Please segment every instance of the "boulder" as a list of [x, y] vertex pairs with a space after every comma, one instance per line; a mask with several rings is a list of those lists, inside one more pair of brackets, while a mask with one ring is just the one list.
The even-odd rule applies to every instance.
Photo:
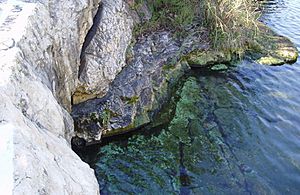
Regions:
[[75, 94], [73, 96], [73, 103], [76, 104], [97, 97], [103, 97], [108, 91], [110, 83], [114, 80], [116, 76], [126, 64], [126, 51], [131, 41], [132, 36], [133, 20], [130, 14], [128, 5], [122, 0], [103, 0], [94, 22], [94, 26], [86, 38], [81, 57], [81, 62], [79, 76], [80, 83]]

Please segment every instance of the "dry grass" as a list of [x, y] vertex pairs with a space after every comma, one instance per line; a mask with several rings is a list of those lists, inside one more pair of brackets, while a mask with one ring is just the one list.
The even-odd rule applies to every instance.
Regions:
[[255, 9], [257, 5], [255, 0], [135, 0], [140, 3], [146, 1], [153, 14], [152, 19], [148, 22], [142, 25], [136, 27], [136, 34], [142, 34], [146, 32], [153, 31], [162, 28], [168, 28], [180, 32], [184, 31], [184, 26], [194, 22], [202, 21], [204, 26], [209, 30], [210, 34], [211, 45], [216, 49], [224, 49], [242, 53], [247, 47], [258, 31], [257, 25], [256, 27], [258, 15]]
[[203, 6], [205, 23], [207, 27], [210, 31], [212, 44], [215, 48], [229, 49], [238, 52], [242, 52], [246, 49], [249, 44], [258, 33], [257, 20], [259, 16], [257, 12], [255, 12], [256, 5], [255, 1], [251, 0], [203, 0]]

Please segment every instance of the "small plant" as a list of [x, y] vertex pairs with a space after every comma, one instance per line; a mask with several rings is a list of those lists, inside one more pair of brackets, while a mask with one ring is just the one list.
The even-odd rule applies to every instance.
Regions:
[[102, 124], [104, 127], [108, 127], [111, 116], [111, 111], [109, 109], [105, 109], [102, 113], [101, 116], [102, 120]]
[[[166, 29], [173, 29], [178, 31], [182, 31], [184, 26], [188, 25], [194, 20], [197, 15], [199, 11], [200, 0], [144, 0], [147, 4], [152, 13], [152, 18], [147, 22], [143, 24], [136, 27], [134, 31], [136, 35], [151, 31], [163, 28]], [[136, 6], [141, 3], [141, 0], [136, 3]]]
[[134, 96], [132, 97], [122, 97], [122, 100], [126, 102], [128, 104], [132, 104], [132, 105], [137, 103], [139, 101], [139, 97], [138, 96]]
[[199, 0], [148, 0], [148, 3], [153, 14], [153, 21], [159, 21], [160, 25], [167, 27], [180, 28], [192, 22], [199, 11], [197, 8], [199, 8], [200, 2]]

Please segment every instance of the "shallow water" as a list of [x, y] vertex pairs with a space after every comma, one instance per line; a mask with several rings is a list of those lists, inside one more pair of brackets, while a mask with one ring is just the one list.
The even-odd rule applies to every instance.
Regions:
[[[100, 186], [102, 194], [300, 194], [300, 61], [292, 65], [286, 65], [273, 67], [260, 65], [248, 61], [244, 61], [224, 73], [206, 73], [202, 71], [195, 72], [186, 82], [183, 88], [177, 92], [178, 102], [173, 120], [169, 124], [153, 129], [145, 129], [139, 133], [122, 137], [100, 147], [94, 147], [92, 151], [83, 157], [95, 170]], [[300, 4], [298, 0], [287, 0], [285, 1], [272, 1], [262, 20], [278, 33], [288, 37], [300, 48]]]

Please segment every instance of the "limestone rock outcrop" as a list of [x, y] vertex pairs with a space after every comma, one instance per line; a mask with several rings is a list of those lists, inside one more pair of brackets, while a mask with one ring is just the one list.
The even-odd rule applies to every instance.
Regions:
[[0, 184], [1, 194], [99, 194], [99, 188], [92, 169], [79, 158], [72, 150], [69, 142], [73, 134], [73, 121], [67, 110], [71, 109], [71, 95], [75, 90], [78, 79], [81, 49], [88, 31], [92, 25], [94, 16], [97, 10], [99, 0], [39, 1], [30, 1], [17, 0], [13, 1], [0, 1], [0, 116], [0, 173]]
[[167, 102], [172, 89], [189, 68], [188, 63], [184, 60], [180, 60], [182, 56], [196, 49], [202, 50], [207, 49], [208, 45], [205, 38], [200, 38], [206, 33], [194, 33], [185, 39], [178, 39], [172, 33], [165, 31], [151, 33], [151, 34], [138, 38], [136, 43], [132, 48], [128, 48], [128, 52], [131, 54], [127, 65], [111, 84], [110, 89], [106, 96], [90, 100], [73, 106], [72, 114], [75, 124], [76, 138], [72, 139], [75, 145], [87, 144], [91, 144], [99, 142], [102, 136], [110, 136], [126, 132], [135, 129], [151, 122], [155, 116], [161, 109], [163, 104]]
[[79, 75], [80, 85], [77, 89], [76, 93], [73, 96], [73, 103], [75, 104], [97, 97], [103, 97], [108, 91], [110, 83], [114, 80], [116, 76], [126, 64], [126, 51], [131, 41], [132, 36], [133, 20], [129, 9], [129, 5], [123, 0], [103, 0], [94, 22], [94, 25], [86, 38], [81, 57], [81, 63]]

